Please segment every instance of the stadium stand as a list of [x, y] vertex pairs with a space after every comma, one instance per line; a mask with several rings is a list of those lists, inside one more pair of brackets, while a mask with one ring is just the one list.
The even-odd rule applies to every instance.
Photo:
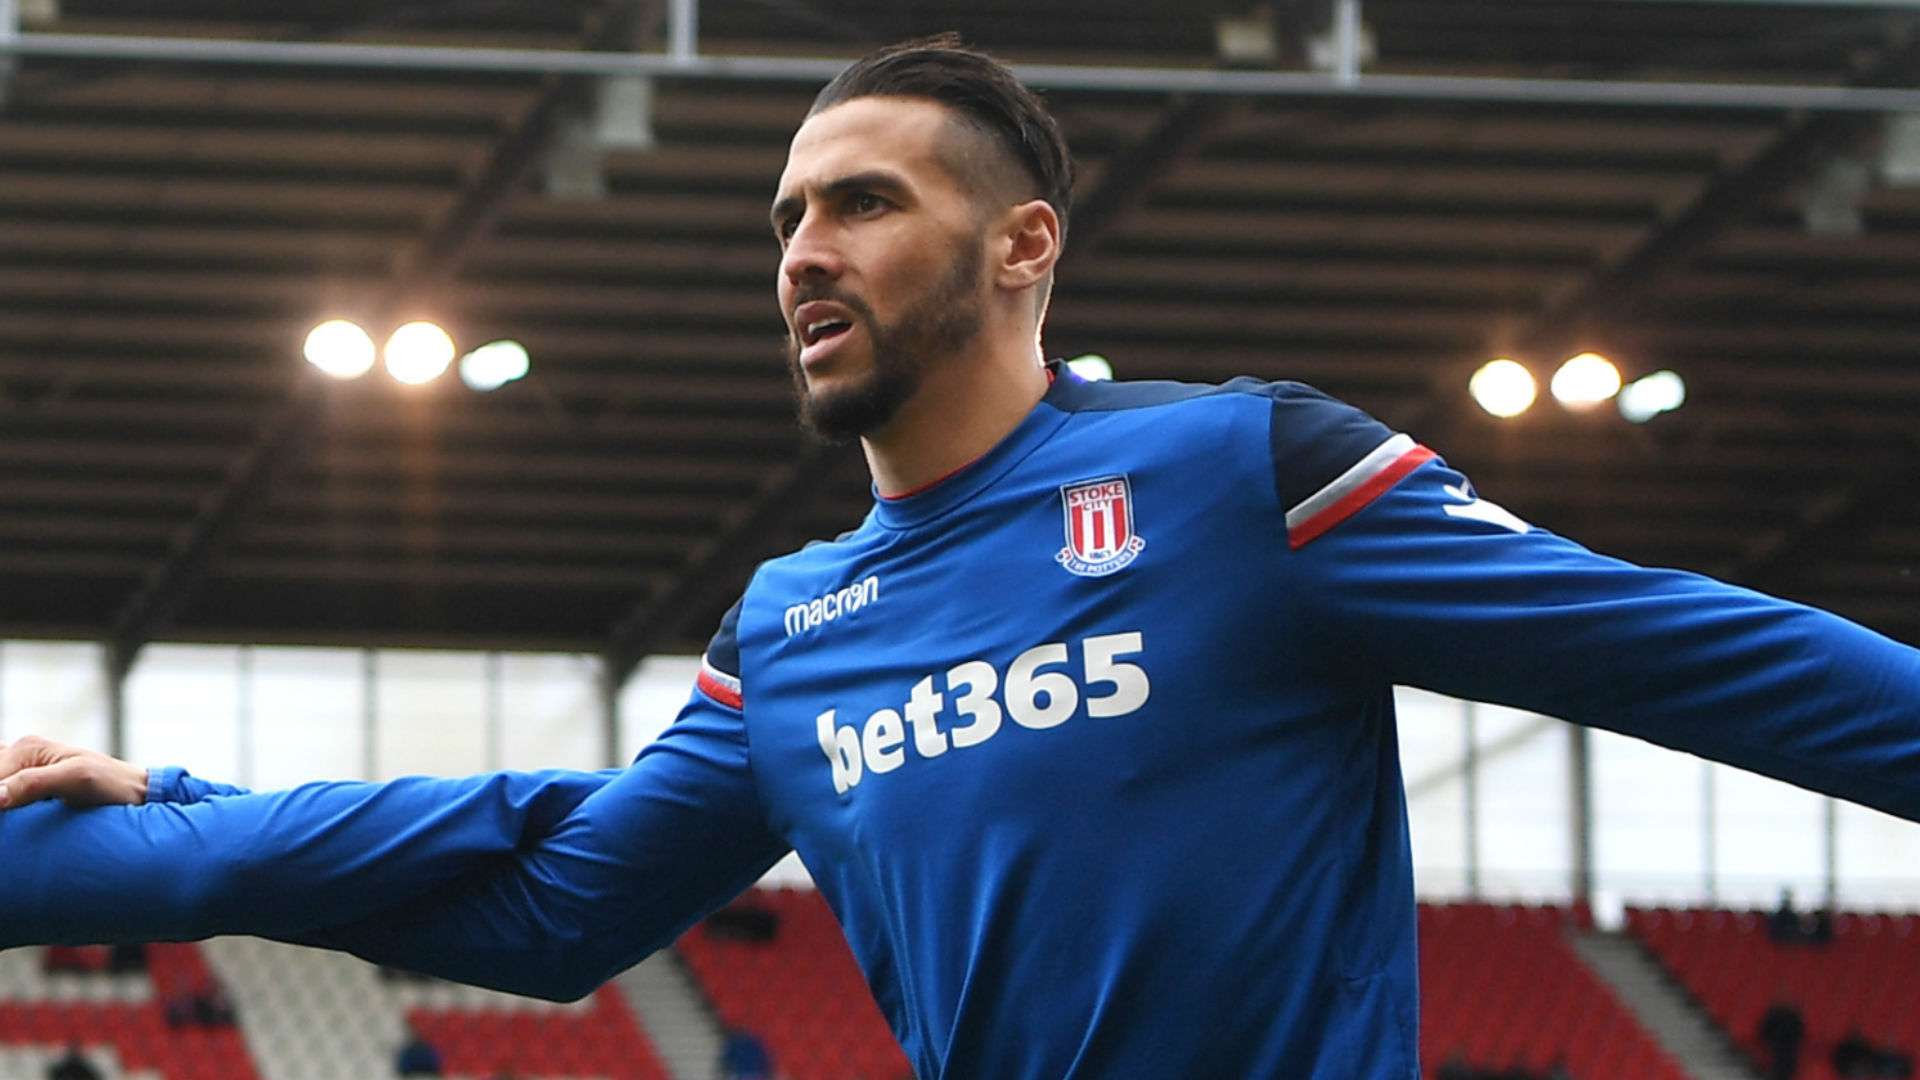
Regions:
[[607, 985], [590, 997], [591, 1007], [583, 1012], [563, 1012], [522, 1007], [503, 1010], [440, 1009], [414, 1008], [406, 1014], [422, 1035], [440, 1050], [449, 1073], [488, 1075], [506, 1067], [523, 1076], [588, 1076], [638, 1080], [670, 1080], [617, 990]]
[[771, 915], [767, 935], [730, 933], [725, 918], [699, 925], [682, 937], [678, 947], [727, 1027], [749, 1030], [763, 1039], [780, 1073], [792, 1080], [838, 1080], [851, 1075], [873, 1080], [903, 1080], [913, 1073], [874, 1002], [830, 909], [816, 891], [808, 889], [755, 889], [729, 909], [733, 917]]
[[269, 1079], [303, 1076], [388, 1076], [408, 1020], [440, 1051], [449, 1076], [485, 1077], [508, 1071], [527, 1078], [604, 1077], [620, 1080], [670, 1080], [646, 1034], [615, 988], [605, 987], [580, 1004], [555, 1004], [434, 980], [386, 979], [372, 966], [348, 956], [253, 939], [225, 938], [207, 944], [221, 975], [244, 1003], [242, 1019], [248, 1040]]
[[[1571, 949], [1564, 934], [1591, 921], [1582, 909], [1461, 904], [1420, 908], [1423, 1011], [1421, 1066], [1429, 1077], [1453, 1057], [1480, 1068], [1523, 1068], [1542, 1076], [1558, 1063], [1579, 1080], [1686, 1080], [1686, 1075]], [[678, 946], [727, 1025], [755, 1031], [765, 1039], [781, 1069], [796, 1080], [832, 1080], [848, 1074], [890, 1079], [910, 1075], [823, 900], [808, 890], [755, 890], [729, 921], [735, 927], [773, 916], [769, 934], [747, 933], [710, 921], [687, 933]]]
[[49, 974], [41, 969], [42, 950], [16, 950], [0, 953], [0, 1076], [39, 1078], [70, 1044], [82, 1046], [107, 1080], [259, 1080], [240, 1032], [235, 1027], [170, 1026], [166, 1018], [165, 1003], [183, 994], [207, 987], [213, 975], [196, 945], [168, 944], [148, 947], [148, 972], [136, 975], [115, 975], [103, 971]]
[[1424, 1074], [1434, 1076], [1441, 1065], [1455, 1058], [1478, 1068], [1522, 1069], [1544, 1076], [1557, 1064], [1581, 1080], [1687, 1080], [1686, 1075], [1595, 974], [1585, 966], [1565, 938], [1569, 931], [1591, 924], [1585, 909], [1458, 904], [1421, 907], [1419, 915], [1422, 1010], [1421, 1060]]
[[[203, 944], [150, 945], [147, 973], [114, 975], [82, 953], [81, 965], [95, 970], [48, 974], [43, 968], [44, 949], [0, 951], [0, 1080], [40, 1080], [71, 1043], [79, 1045], [107, 1080], [290, 1080], [294, 1077], [389, 1077], [405, 1021], [410, 1021], [440, 1050], [449, 1076], [477, 1078], [509, 1073], [528, 1078], [600, 1077], [610, 1080], [671, 1080], [640, 1023], [616, 988], [605, 987], [580, 1004], [556, 1005], [437, 981], [383, 980], [373, 967], [350, 957], [253, 939], [229, 938]], [[238, 1027], [171, 1026], [166, 1019], [166, 1003], [218, 982], [238, 1004]]]
[[1830, 943], [1777, 943], [1770, 938], [1765, 914], [1711, 909], [1629, 909], [1628, 929], [1757, 1064], [1767, 1059], [1758, 1032], [1763, 1013], [1782, 996], [1799, 1007], [1807, 1025], [1799, 1080], [1837, 1080], [1831, 1061], [1834, 1045], [1855, 1029], [1873, 1043], [1911, 1054], [1920, 1046], [1920, 982], [1913, 977], [1920, 968], [1920, 915], [1836, 914]]

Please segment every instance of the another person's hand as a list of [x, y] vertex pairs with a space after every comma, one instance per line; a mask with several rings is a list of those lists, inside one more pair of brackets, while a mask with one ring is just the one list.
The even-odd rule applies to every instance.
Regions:
[[137, 805], [145, 802], [148, 782], [147, 769], [103, 754], [29, 735], [11, 744], [0, 744], [0, 811], [55, 797], [75, 807], [122, 804]]

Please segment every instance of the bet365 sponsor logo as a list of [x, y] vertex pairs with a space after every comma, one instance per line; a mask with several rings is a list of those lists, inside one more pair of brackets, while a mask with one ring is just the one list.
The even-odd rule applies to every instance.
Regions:
[[830, 763], [835, 793], [845, 794], [870, 774], [885, 774], [901, 768], [911, 756], [929, 758], [979, 745], [999, 734], [1009, 719], [1015, 725], [1037, 731], [1056, 727], [1072, 719], [1084, 701], [1086, 717], [1097, 720], [1127, 715], [1140, 709], [1150, 697], [1151, 685], [1146, 669], [1126, 659], [1144, 654], [1143, 634], [1135, 631], [1088, 637], [1075, 649], [1064, 643], [1044, 643], [1020, 653], [1003, 672], [985, 660], [969, 660], [917, 681], [902, 708], [881, 708], [857, 726], [838, 724], [834, 708], [821, 713], [816, 722], [819, 745]]

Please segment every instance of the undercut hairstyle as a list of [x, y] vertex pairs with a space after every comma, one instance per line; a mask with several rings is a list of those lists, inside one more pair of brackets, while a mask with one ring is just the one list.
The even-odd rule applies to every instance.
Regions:
[[1036, 94], [1020, 83], [1008, 67], [990, 55], [963, 45], [957, 34], [947, 33], [890, 45], [854, 62], [818, 93], [807, 114], [809, 118], [833, 106], [862, 97], [893, 96], [931, 100], [949, 107], [957, 119], [1002, 151], [1003, 164], [1016, 165], [1015, 171], [993, 168], [994, 177], [962, 175], [962, 179], [991, 188], [999, 175], [1018, 179], [1024, 196], [1044, 199], [1058, 215], [1063, 243], [1071, 207], [1072, 163], [1061, 128]]

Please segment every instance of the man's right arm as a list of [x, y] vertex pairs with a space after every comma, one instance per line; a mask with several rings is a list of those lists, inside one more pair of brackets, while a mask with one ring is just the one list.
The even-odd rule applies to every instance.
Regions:
[[575, 1000], [678, 937], [694, 923], [750, 886], [788, 851], [788, 845], [771, 834], [747, 772], [744, 730], [738, 713], [696, 691], [687, 711], [622, 774], [587, 798], [541, 840], [452, 885], [353, 921], [286, 938], [474, 985], [555, 1000]]
[[0, 948], [37, 944], [193, 939], [221, 933], [285, 934], [352, 918], [458, 880], [489, 858], [504, 857], [554, 826], [615, 774], [548, 772], [495, 774], [455, 779], [409, 777], [385, 783], [325, 782], [264, 794], [220, 794], [222, 787], [191, 784], [184, 793], [196, 801], [76, 808], [48, 800], [0, 813], [0, 847], [8, 856], [0, 884]]
[[320, 783], [267, 794], [207, 795], [194, 802], [74, 809], [49, 801], [0, 813], [0, 849], [8, 852], [8, 871], [0, 877], [0, 948], [36, 944], [195, 939], [220, 934], [250, 934], [344, 949], [374, 960], [496, 988], [555, 998], [575, 997], [662, 945], [757, 879], [787, 848], [767, 832], [747, 767], [741, 717], [697, 691], [679, 718], [624, 771], [505, 773], [460, 779], [412, 777], [385, 783]]
[[14, 856], [0, 882], [0, 948], [26, 944], [194, 938], [242, 932], [350, 950], [363, 957], [482, 985], [545, 997], [574, 998], [661, 945], [756, 880], [787, 848], [767, 828], [750, 771], [737, 679], [713, 665], [709, 664], [682, 715], [623, 772], [502, 774], [461, 780], [410, 778], [385, 784], [319, 784], [267, 795], [221, 795], [214, 789], [168, 786], [179, 778], [156, 774], [158, 797], [199, 800], [75, 811], [49, 802], [0, 813], [0, 849]]

